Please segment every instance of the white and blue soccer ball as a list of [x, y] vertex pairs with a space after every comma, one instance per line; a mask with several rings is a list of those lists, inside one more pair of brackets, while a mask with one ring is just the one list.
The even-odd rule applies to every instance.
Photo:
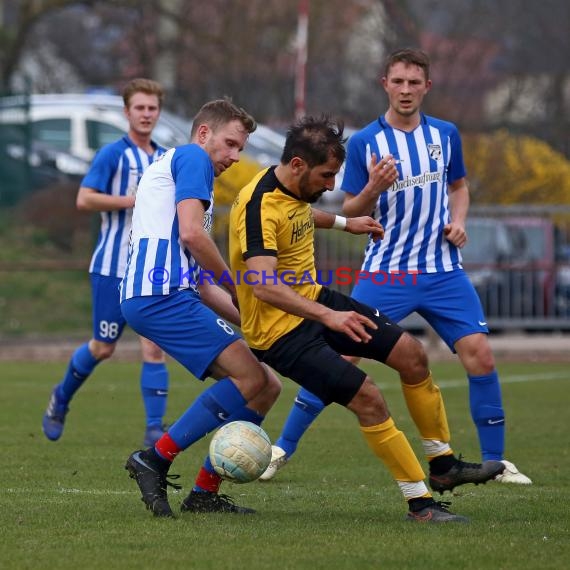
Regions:
[[246, 421], [233, 421], [219, 428], [210, 442], [209, 451], [210, 460], [216, 473], [225, 479], [234, 483], [247, 483], [258, 479], [264, 472], [270, 463], [272, 450], [269, 437], [260, 426]]

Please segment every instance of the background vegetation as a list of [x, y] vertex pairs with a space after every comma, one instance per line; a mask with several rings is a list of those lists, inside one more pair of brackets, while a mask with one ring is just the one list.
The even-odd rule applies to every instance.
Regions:
[[[297, 28], [300, 6], [308, 5], [308, 24], [305, 109], [310, 113], [329, 112], [344, 119], [349, 126], [360, 127], [384, 111], [387, 101], [378, 83], [385, 54], [397, 46], [416, 45], [430, 52], [432, 88], [425, 101], [425, 112], [456, 122], [462, 132], [465, 156], [474, 204], [541, 204], [566, 205], [570, 203], [570, 35], [570, 2], [557, 0], [529, 3], [523, 0], [460, 0], [306, 0], [211, 0], [207, 3], [188, 0], [0, 0], [0, 93], [118, 91], [127, 80], [140, 74], [160, 80], [167, 89], [166, 107], [189, 119], [205, 100], [227, 94], [251, 111], [258, 120], [280, 129], [294, 118], [298, 47]], [[76, 185], [59, 185], [32, 194], [22, 191], [22, 199], [12, 208], [0, 211], [0, 334], [20, 334], [34, 330], [46, 332], [83, 329], [89, 321], [89, 291], [86, 271], [96, 233], [98, 218], [75, 211]], [[223, 206], [231, 203], [238, 188], [260, 167], [246, 161], [220, 177], [216, 191], [217, 211], [216, 232], [222, 232], [228, 220]], [[347, 261], [358, 264], [360, 251]]]

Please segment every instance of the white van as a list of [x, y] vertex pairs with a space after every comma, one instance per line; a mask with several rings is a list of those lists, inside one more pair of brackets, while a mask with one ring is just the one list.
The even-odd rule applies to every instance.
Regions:
[[[37, 143], [69, 153], [86, 161], [90, 161], [98, 148], [120, 138], [129, 126], [123, 112], [124, 103], [121, 96], [101, 94], [36, 94], [26, 98], [22, 96], [5, 97], [0, 100], [0, 126], [22, 125], [28, 120], [31, 124], [31, 139]], [[250, 138], [244, 153], [263, 166], [279, 163], [285, 137], [260, 124]], [[190, 134], [191, 121], [185, 119], [163, 110], [153, 133], [153, 140], [167, 148], [188, 143]]]

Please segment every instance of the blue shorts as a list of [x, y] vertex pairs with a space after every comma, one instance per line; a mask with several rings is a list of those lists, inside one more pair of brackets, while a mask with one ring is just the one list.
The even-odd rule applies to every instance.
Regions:
[[242, 337], [230, 325], [202, 302], [198, 294], [186, 288], [163, 296], [143, 296], [127, 299], [121, 303], [121, 310], [130, 327], [140, 335], [150, 339], [200, 380], [209, 376], [209, 366], [225, 348]]
[[404, 279], [386, 279], [360, 278], [350, 295], [361, 302], [377, 308], [395, 322], [399, 322], [414, 312], [422, 316], [432, 327], [453, 352], [455, 343], [461, 338], [476, 333], [485, 333], [489, 332], [480, 300], [466, 273], [462, 269], [441, 273], [425, 273], [414, 275], [406, 275]]
[[126, 325], [126, 322], [121, 312], [120, 303], [119, 285], [122, 279], [120, 278], [91, 273], [90, 276], [92, 295], [92, 306], [93, 338], [99, 341], [112, 344], [118, 341]]

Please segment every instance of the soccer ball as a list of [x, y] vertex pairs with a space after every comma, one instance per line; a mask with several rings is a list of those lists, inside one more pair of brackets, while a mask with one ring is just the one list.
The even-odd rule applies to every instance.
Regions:
[[262, 428], [255, 424], [245, 421], [235, 421], [222, 426], [214, 435], [210, 443], [209, 450], [210, 461], [216, 473], [225, 479], [234, 483], [247, 483], [258, 479], [268, 467], [271, 459], [271, 443], [269, 437]]

